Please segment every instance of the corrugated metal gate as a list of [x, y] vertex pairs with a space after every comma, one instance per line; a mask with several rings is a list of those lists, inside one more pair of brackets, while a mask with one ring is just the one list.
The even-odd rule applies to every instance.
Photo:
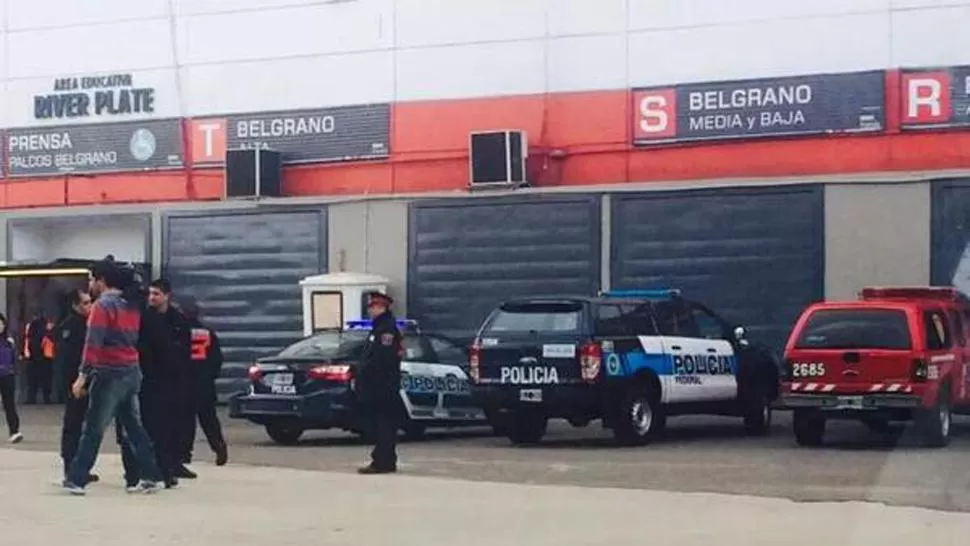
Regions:
[[[933, 182], [931, 198], [931, 284], [946, 286], [957, 284], [965, 293], [970, 293], [970, 255], [967, 251], [967, 247], [970, 242], [970, 179], [953, 179]], [[968, 259], [962, 259], [966, 253]]]
[[683, 289], [685, 296], [707, 304], [729, 320], [747, 326], [753, 339], [764, 342], [780, 353], [794, 321], [807, 304], [822, 299], [824, 294], [824, 195], [821, 186], [790, 186], [784, 187], [704, 190], [618, 194], [613, 196], [612, 211], [611, 280], [613, 289], [676, 287]]
[[420, 320], [425, 327], [457, 336], [472, 334], [490, 310], [501, 300], [521, 296], [566, 294], [591, 295], [599, 289], [601, 228], [599, 199], [594, 196], [525, 196], [510, 198], [480, 198], [413, 203], [410, 209], [408, 284], [408, 308], [410, 316]]
[[219, 387], [222, 394], [238, 390], [248, 367], [256, 358], [273, 353], [302, 336], [302, 313], [299, 279], [327, 271], [327, 217], [325, 209], [300, 211], [215, 213], [188, 216], [172, 215], [165, 218], [163, 270], [172, 283], [175, 294], [188, 294], [197, 297], [203, 309], [203, 320], [220, 335], [226, 361]]

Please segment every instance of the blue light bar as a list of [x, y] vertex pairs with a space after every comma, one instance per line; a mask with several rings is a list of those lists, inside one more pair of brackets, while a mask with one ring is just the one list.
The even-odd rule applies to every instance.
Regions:
[[645, 299], [669, 299], [679, 297], [682, 292], [678, 289], [645, 289], [641, 290], [614, 290], [602, 292], [600, 296], [614, 298]]
[[[369, 330], [373, 328], [373, 322], [370, 320], [354, 320], [345, 322], [345, 330]], [[416, 320], [406, 319], [398, 319], [396, 322], [397, 328], [403, 330], [405, 329], [416, 328], [418, 324]]]

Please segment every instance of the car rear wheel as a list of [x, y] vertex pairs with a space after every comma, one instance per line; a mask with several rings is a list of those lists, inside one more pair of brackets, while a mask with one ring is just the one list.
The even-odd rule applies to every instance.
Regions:
[[811, 446], [813, 447], [822, 445], [824, 438], [826, 422], [825, 417], [816, 411], [808, 410], [795, 410], [793, 417], [793, 427], [797, 444], [803, 446]]
[[519, 411], [514, 414], [506, 425], [507, 429], [507, 436], [512, 443], [516, 445], [527, 445], [539, 443], [545, 434], [547, 429], [548, 421], [547, 417], [539, 411]]
[[922, 444], [927, 447], [946, 447], [950, 442], [951, 437], [952, 411], [949, 402], [948, 391], [944, 385], [941, 390], [938, 400], [934, 407], [921, 412], [916, 420], [917, 434]]
[[613, 431], [616, 441], [622, 445], [634, 446], [647, 444], [658, 436], [666, 426], [666, 420], [659, 402], [659, 393], [655, 393], [648, 386], [638, 385], [629, 389], [621, 399], [613, 425]]
[[272, 423], [265, 426], [266, 431], [270, 438], [277, 443], [283, 445], [293, 445], [298, 443], [305, 429], [300, 427], [288, 424], [280, 423]]
[[743, 417], [745, 433], [752, 436], [763, 436], [769, 434], [772, 421], [772, 414], [771, 401], [766, 397], [762, 396], [749, 401], [746, 405], [745, 412]]

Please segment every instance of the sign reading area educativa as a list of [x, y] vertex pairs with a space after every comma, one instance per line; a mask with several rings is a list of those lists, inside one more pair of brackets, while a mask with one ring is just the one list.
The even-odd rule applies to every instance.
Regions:
[[34, 96], [34, 118], [40, 120], [109, 117], [120, 117], [155, 113], [155, 89], [151, 87], [137, 87], [135, 78], [129, 73], [105, 75], [72, 77], [65, 77], [54, 79], [51, 92]]

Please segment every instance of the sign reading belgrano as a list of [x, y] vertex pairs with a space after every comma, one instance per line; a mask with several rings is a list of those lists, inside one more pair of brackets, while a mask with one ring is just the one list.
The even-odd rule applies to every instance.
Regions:
[[226, 116], [226, 149], [255, 148], [273, 149], [282, 152], [284, 163], [301, 163], [383, 158], [389, 156], [390, 124], [390, 104], [373, 104], [320, 109], [235, 115]]
[[154, 121], [11, 129], [6, 132], [6, 145], [9, 176], [40, 176], [67, 173], [91, 173], [133, 171], [149, 169], [178, 168], [183, 166], [181, 128], [180, 120], [158, 120]]

